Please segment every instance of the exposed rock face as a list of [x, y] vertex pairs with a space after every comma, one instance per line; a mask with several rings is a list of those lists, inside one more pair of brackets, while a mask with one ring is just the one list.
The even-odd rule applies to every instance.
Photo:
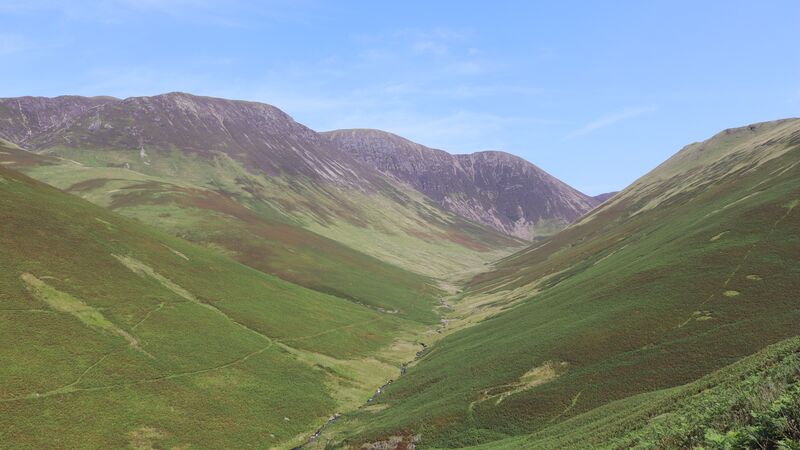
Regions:
[[0, 136], [33, 150], [63, 146], [101, 149], [112, 148], [139, 151], [144, 159], [148, 153], [176, 148], [186, 152], [207, 153], [222, 152], [270, 175], [282, 174], [299, 175], [346, 184], [360, 183], [372, 173], [347, 155], [334, 148], [316, 132], [296, 122], [281, 110], [266, 104], [196, 96], [183, 93], [169, 93], [150, 97], [133, 97], [122, 100], [107, 97], [89, 98], [68, 96], [53, 98], [31, 97], [0, 99]]
[[0, 99], [0, 134], [6, 139], [23, 146], [34, 139], [46, 133], [54, 133], [61, 129], [70, 125], [85, 112], [101, 105], [120, 100], [109, 97], [95, 97], [61, 96], [56, 98], [36, 97], [24, 97]]
[[598, 200], [579, 192], [523, 159], [504, 152], [489, 151], [463, 155], [452, 155], [444, 151], [425, 147], [393, 134], [377, 130], [338, 130], [324, 133], [336, 146], [362, 161], [414, 187], [447, 209], [466, 218], [492, 227], [507, 234], [527, 239], [551, 233], [573, 221], [598, 204]]
[[198, 96], [182, 93], [169, 93], [157, 96], [128, 98], [63, 96], [54, 98], [28, 97], [0, 99], [0, 137], [33, 151], [58, 154], [63, 149], [131, 151], [145, 164], [175, 150], [212, 159], [222, 154], [240, 162], [246, 169], [272, 176], [285, 175], [296, 183], [305, 179], [372, 192], [380, 191], [402, 201], [386, 175], [416, 189], [449, 211], [507, 234], [527, 239], [553, 233], [580, 216], [598, 203], [522, 159], [502, 152], [482, 152], [469, 155], [454, 155], [422, 146], [386, 132], [362, 130], [347, 130], [321, 134], [299, 124], [281, 110], [266, 104]]

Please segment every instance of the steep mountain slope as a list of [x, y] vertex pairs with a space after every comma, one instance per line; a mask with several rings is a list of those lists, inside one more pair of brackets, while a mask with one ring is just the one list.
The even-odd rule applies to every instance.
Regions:
[[[702, 143], [691, 145], [585, 217], [551, 239], [501, 261], [493, 272], [476, 276], [463, 296], [453, 301], [449, 335], [431, 347], [403, 378], [388, 387], [373, 409], [355, 414], [334, 439], [355, 443], [389, 439], [417, 440], [420, 447], [456, 447], [498, 441], [516, 436], [558, 434], [572, 448], [586, 444], [577, 437], [600, 437], [604, 428], [600, 406], [692, 382], [767, 346], [797, 335], [800, 318], [800, 213], [800, 119], [764, 123], [725, 131]], [[597, 419], [571, 435], [568, 419], [586, 413]], [[620, 420], [625, 411], [609, 406], [615, 413]]]
[[221, 151], [272, 176], [280, 173], [303, 174], [316, 179], [327, 178], [340, 183], [358, 183], [368, 172], [357, 173], [356, 169], [337, 162], [340, 157], [323, 144], [315, 132], [297, 123], [277, 108], [264, 104], [194, 96], [181, 93], [171, 93], [152, 97], [134, 97], [123, 100], [108, 97], [88, 98], [69, 96], [53, 98], [33, 98], [29, 97], [1, 99], [4, 126], [0, 129], [5, 138], [29, 149], [43, 149], [61, 145], [73, 147], [136, 150], [140, 151], [142, 160], [147, 160], [147, 148], [165, 150], [173, 146], [179, 149], [212, 156], [215, 151]]
[[[306, 289], [241, 265], [218, 253], [149, 228], [11, 170], [4, 163], [0, 168], [0, 337], [7, 345], [0, 347], [0, 442], [18, 448], [168, 448], [293, 447], [306, 439], [310, 432], [336, 412], [359, 405], [370, 390], [398, 372], [398, 365], [416, 351], [413, 342], [403, 341], [411, 333], [417, 333], [420, 326], [391, 314], [360, 306], [346, 300]], [[2, 153], [27, 155], [29, 163], [58, 163], [3, 144]]]
[[[336, 248], [330, 240], [343, 244], [331, 251], [345, 254], [344, 246], [419, 274], [436, 276], [473, 269], [521, 244], [512, 239], [448, 213], [417, 192], [391, 180], [335, 148], [317, 133], [299, 124], [278, 109], [268, 105], [172, 93], [153, 97], [86, 99], [65, 96], [54, 99], [0, 99], [0, 130], [4, 137], [29, 150], [76, 162], [72, 166], [29, 172], [34, 177], [75, 191], [82, 195], [180, 235], [224, 249], [260, 269], [279, 246], [284, 254], [298, 242]], [[286, 267], [282, 263], [266, 269], [277, 274], [279, 267], [299, 278], [300, 268]], [[342, 283], [321, 286], [357, 298], [364, 298], [342, 290]], [[330, 239], [324, 240], [296, 231], [299, 227]], [[172, 210], [160, 211], [165, 202]], [[212, 223], [205, 226], [211, 210]], [[173, 220], [160, 214], [172, 214]]]
[[357, 159], [405, 182], [426, 195], [448, 210], [468, 219], [491, 227], [508, 234], [529, 240], [554, 233], [579, 217], [596, 205], [598, 201], [577, 191], [525, 160], [503, 152], [490, 151], [464, 155], [455, 155], [420, 145], [393, 134], [377, 130], [350, 129], [322, 133], [336, 146]]
[[58, 130], [71, 124], [79, 117], [86, 112], [99, 107], [110, 102], [115, 102], [119, 100], [109, 97], [96, 97], [62, 96], [57, 98], [34, 97], [25, 97], [0, 99], [0, 136], [14, 142], [23, 143], [41, 136], [46, 133]]

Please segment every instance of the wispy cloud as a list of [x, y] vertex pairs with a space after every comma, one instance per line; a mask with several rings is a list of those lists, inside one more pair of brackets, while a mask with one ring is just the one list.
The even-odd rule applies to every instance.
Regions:
[[0, 5], [0, 14], [27, 15], [47, 13], [56, 14], [70, 21], [106, 24], [137, 23], [144, 16], [158, 16], [167, 18], [177, 23], [181, 22], [223, 27], [246, 27], [248, 21], [254, 19], [265, 19], [303, 21], [302, 14], [310, 13], [309, 3], [305, 1], [273, 0], [252, 3], [242, 0], [111, 0], [101, 2], [87, 1], [29, 0], [5, 0]]
[[473, 76], [496, 71], [508, 67], [504, 64], [500, 64], [475, 45], [475, 33], [467, 29], [454, 29], [441, 27], [429, 29], [416, 29], [410, 28], [384, 32], [379, 34], [362, 34], [353, 36], [354, 43], [362, 47], [358, 53], [359, 59], [355, 64], [384, 64], [395, 68], [410, 64], [419, 65], [424, 64], [429, 75], [464, 76]]
[[658, 107], [654, 105], [649, 106], [629, 107], [609, 113], [589, 122], [580, 128], [568, 134], [564, 139], [567, 140], [586, 135], [601, 129], [611, 126], [620, 122], [638, 117], [655, 112]]
[[5, 56], [40, 50], [50, 50], [59, 48], [63, 46], [65, 42], [50, 38], [45, 40], [20, 34], [0, 34], [0, 55]]
[[16, 35], [0, 34], [0, 55], [6, 55], [26, 51], [36, 46], [34, 41], [24, 37]]
[[408, 82], [390, 83], [371, 87], [364, 93], [370, 96], [383, 95], [402, 97], [415, 97], [422, 96], [446, 99], [468, 99], [501, 95], [528, 96], [534, 96], [544, 93], [544, 89], [521, 85], [508, 85], [468, 82], [445, 85], [441, 84], [428, 84], [409, 81]]
[[325, 129], [352, 128], [374, 128], [392, 132], [427, 146], [443, 149], [452, 152], [469, 152], [481, 150], [508, 150], [507, 138], [509, 129], [519, 129], [530, 130], [537, 127], [547, 127], [557, 122], [552, 120], [531, 116], [501, 115], [462, 110], [441, 114], [428, 114], [424, 115], [412, 110], [393, 110], [380, 112], [357, 113], [335, 118], [326, 124]]
[[509, 63], [497, 59], [492, 51], [482, 51], [478, 46], [480, 40], [469, 30], [443, 28], [387, 30], [378, 34], [352, 36], [357, 50], [349, 53], [333, 53], [309, 62], [300, 61], [271, 69], [262, 75], [258, 86], [248, 85], [245, 91], [237, 91], [237, 87], [225, 89], [222, 95], [237, 98], [248, 98], [270, 103], [284, 109], [298, 120], [320, 130], [339, 128], [379, 128], [408, 137], [426, 145], [457, 151], [508, 148], [508, 137], [518, 132], [549, 127], [553, 122], [525, 112], [525, 108], [508, 111], [489, 113], [484, 105], [507, 99], [518, 105], [547, 93], [544, 89], [515, 81], [504, 83], [485, 75], [510, 69]]

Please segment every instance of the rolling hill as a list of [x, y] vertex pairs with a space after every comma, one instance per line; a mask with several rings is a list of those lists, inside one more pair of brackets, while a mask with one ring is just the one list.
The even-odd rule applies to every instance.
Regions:
[[[520, 246], [521, 242], [443, 210], [423, 195], [388, 178], [330, 145], [327, 140], [271, 105], [171, 93], [152, 97], [112, 98], [59, 97], [51, 99], [27, 97], [0, 100], [0, 136], [34, 153], [58, 157], [65, 165], [26, 169], [31, 176], [185, 237], [228, 252], [244, 262], [303, 283], [364, 300], [367, 295], [345, 291], [346, 275], [337, 276], [339, 282], [299, 279], [309, 273], [325, 271], [349, 258], [363, 267], [373, 265], [365, 255], [421, 275], [439, 277], [477, 267]], [[285, 255], [299, 244], [321, 249], [323, 267], [313, 272], [292, 261], [314, 260], [316, 251], [307, 252], [304, 258]], [[325, 261], [328, 250], [340, 256]]]
[[452, 155], [444, 151], [426, 147], [390, 133], [378, 130], [350, 129], [323, 133], [334, 145], [360, 161], [402, 181], [428, 196], [444, 208], [469, 220], [483, 224], [502, 232], [527, 240], [546, 237], [558, 231], [601, 202], [579, 192], [527, 161], [504, 152], [489, 151], [463, 155]]
[[[362, 306], [345, 299], [311, 290], [247, 267], [215, 251], [156, 230], [27, 177], [2, 165], [0, 171], [0, 335], [6, 344], [0, 350], [0, 442], [19, 448], [81, 448], [294, 447], [334, 413], [359, 405], [372, 389], [394, 374], [418, 347], [413, 341], [423, 327], [396, 314]], [[52, 158], [37, 156], [4, 143], [2, 151], [8, 155], [21, 152], [29, 164], [55, 163]]]
[[692, 447], [725, 438], [732, 442], [763, 425], [757, 417], [771, 417], [784, 425], [779, 432], [790, 439], [798, 411], [781, 410], [786, 403], [797, 405], [797, 339], [778, 345], [780, 359], [772, 359], [773, 351], [736, 363], [768, 346], [797, 336], [800, 319], [800, 246], [798, 205], [800, 201], [800, 119], [791, 119], [726, 130], [704, 142], [692, 144], [553, 238], [499, 261], [492, 271], [475, 276], [464, 293], [452, 299], [447, 335], [435, 344], [369, 407], [351, 415], [328, 432], [327, 440], [357, 446], [363, 443], [413, 444], [418, 448], [451, 448], [480, 445], [490, 448], [583, 447], [588, 442], [610, 447]]
[[256, 269], [302, 286], [350, 300], [357, 303], [426, 322], [439, 321], [431, 307], [439, 290], [434, 279], [404, 270], [295, 225], [278, 220], [261, 210], [247, 208], [229, 196], [199, 186], [146, 175], [123, 168], [106, 168], [90, 167], [60, 158], [34, 154], [8, 143], [0, 144], [0, 164], [25, 172], [95, 203], [218, 251]]

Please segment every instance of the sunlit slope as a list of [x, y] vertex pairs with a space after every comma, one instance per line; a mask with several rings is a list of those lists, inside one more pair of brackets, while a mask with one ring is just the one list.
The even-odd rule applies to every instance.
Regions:
[[[248, 168], [222, 152], [201, 156], [179, 152], [150, 152], [145, 165], [137, 151], [110, 149], [58, 147], [45, 152], [73, 160], [96, 171], [81, 173], [70, 167], [65, 170], [33, 171], [31, 175], [43, 181], [73, 189], [89, 199], [106, 197], [109, 206], [127, 208], [130, 215], [139, 216], [151, 223], [173, 225], [183, 234], [190, 236], [194, 230], [204, 230], [205, 210], [211, 210], [229, 220], [222, 229], [231, 231], [230, 222], [241, 221], [232, 209], [247, 208], [269, 225], [278, 223], [308, 231], [381, 261], [424, 276], [444, 277], [453, 272], [467, 270], [506, 255], [523, 243], [443, 210], [417, 191], [376, 179], [368, 189], [338, 185], [297, 175], [268, 175], [255, 168]], [[160, 213], [159, 208], [141, 208], [142, 204], [167, 203], [170, 199], [171, 184], [197, 188], [212, 193], [197, 199], [186, 199], [181, 207], [192, 222], [187, 225], [146, 216]], [[255, 242], [261, 231], [241, 230], [242, 224], [234, 225], [234, 236], [252, 236], [242, 242], [231, 242], [232, 237], [214, 231], [214, 224], [210, 224], [218, 245], [233, 252], [240, 250], [258, 252], [263, 243]], [[133, 171], [163, 185], [151, 184], [104, 185], [103, 181], [129, 177]], [[266, 237], [271, 240], [284, 241], [282, 233], [274, 231]], [[303, 233], [310, 240], [321, 242], [320, 238]], [[90, 184], [75, 185], [84, 180]], [[292, 246], [291, 237], [285, 245]]]
[[0, 342], [0, 413], [0, 442], [19, 448], [169, 448], [184, 446], [199, 448], [293, 446], [336, 411], [359, 404], [373, 387], [396, 373], [398, 364], [408, 356], [390, 353], [387, 348], [416, 326], [395, 316], [298, 286], [247, 267], [214, 252], [148, 228], [3, 167], [0, 174]]
[[[53, 98], [31, 97], [0, 99], [0, 136], [36, 153], [60, 157], [96, 171], [90, 172], [30, 172], [35, 178], [66, 188], [72, 187], [84, 197], [127, 208], [125, 213], [237, 254], [241, 260], [263, 269], [269, 259], [282, 260], [265, 269], [275, 274], [281, 268], [294, 268], [293, 280], [321, 286], [362, 300], [370, 296], [363, 292], [346, 292], [347, 275], [339, 273], [334, 280], [300, 280], [304, 265], [292, 266], [303, 257], [285, 254], [298, 239], [319, 247], [324, 257], [320, 269], [337, 263], [347, 267], [346, 258], [359, 258], [327, 241], [296, 230], [279, 229], [275, 222], [309, 231], [381, 261], [424, 276], [442, 277], [478, 267], [523, 246], [522, 242], [443, 210], [427, 197], [365, 165], [333, 146], [326, 138], [298, 123], [280, 109], [266, 104], [207, 97], [177, 92], [148, 97], [114, 98], [59, 97]], [[181, 211], [161, 211], [163, 203], [177, 203]], [[388, 270], [373, 274], [373, 279], [397, 277]], [[140, 183], [124, 184], [119, 180], [132, 177], [137, 173]], [[188, 192], [179, 188], [198, 188], [211, 194]], [[357, 266], [371, 265], [371, 260], [363, 258]], [[254, 225], [253, 215], [268, 223]], [[210, 214], [215, 217], [207, 225], [203, 219]], [[254, 213], [243, 218], [243, 207]]]
[[100, 205], [182, 237], [222, 252], [251, 267], [303, 286], [419, 321], [430, 322], [439, 320], [433, 312], [434, 299], [438, 291], [430, 279], [392, 265], [312, 232], [280, 217], [275, 211], [256, 201], [250, 208], [231, 196], [172, 178], [151, 176], [120, 167], [91, 167], [68, 160], [34, 154], [20, 149], [12, 144], [0, 142], [0, 164], [24, 171], [28, 174]]
[[365, 164], [406, 183], [436, 202], [445, 209], [473, 221], [526, 240], [540, 240], [562, 229], [598, 204], [596, 200], [581, 193], [526, 160], [501, 151], [485, 151], [469, 154], [453, 155], [441, 150], [429, 148], [388, 132], [366, 129], [347, 129], [322, 133], [334, 146]]
[[[728, 130], [702, 144], [693, 145], [548, 242], [505, 259], [495, 271], [479, 276], [456, 304], [452, 322], [457, 326], [469, 316], [488, 317], [478, 325], [455, 332], [438, 343], [403, 379], [392, 385], [378, 401], [389, 408], [354, 418], [352, 443], [399, 434], [422, 434], [421, 446], [458, 447], [541, 430], [610, 402], [691, 382], [762, 348], [800, 333], [800, 233], [800, 120], [787, 120]], [[692, 149], [705, 153], [693, 156]]]
[[494, 442], [473, 448], [500, 450], [504, 449], [607, 448], [794, 448], [800, 440], [800, 338], [792, 338], [769, 347], [753, 355], [693, 382], [681, 386], [638, 395], [605, 405], [528, 436], [522, 436]]

